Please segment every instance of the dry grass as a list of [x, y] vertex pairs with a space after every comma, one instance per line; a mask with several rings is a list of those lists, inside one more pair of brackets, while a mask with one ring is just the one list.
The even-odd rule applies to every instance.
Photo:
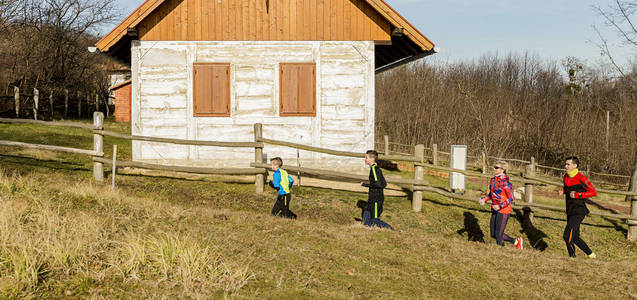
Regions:
[[[423, 213], [413, 213], [404, 198], [388, 198], [384, 219], [397, 228], [396, 232], [364, 228], [352, 219], [360, 213], [355, 207], [356, 200], [363, 199], [365, 195], [308, 188], [296, 189], [292, 207], [300, 217], [296, 222], [268, 216], [272, 196], [252, 195], [252, 185], [216, 183], [121, 175], [119, 190], [111, 192], [108, 187], [93, 183], [88, 175], [40, 168], [40, 172], [24, 171], [20, 165], [7, 162], [0, 173], [0, 295], [11, 298], [44, 297], [209, 298], [399, 298], [636, 298], [637, 292], [634, 282], [637, 271], [635, 244], [624, 241], [625, 225], [598, 218], [588, 218], [582, 234], [601, 257], [596, 261], [567, 258], [561, 237], [563, 222], [559, 214], [539, 213], [533, 231], [512, 219], [507, 231], [513, 235], [522, 233], [527, 239], [528, 249], [520, 253], [511, 247], [500, 248], [486, 236], [485, 243], [467, 242], [468, 235], [487, 231], [488, 212], [471, 203], [459, 203], [427, 194]], [[547, 244], [543, 251], [531, 249], [532, 242]], [[477, 228], [471, 228], [472, 215]], [[606, 282], [595, 287], [592, 282]]]

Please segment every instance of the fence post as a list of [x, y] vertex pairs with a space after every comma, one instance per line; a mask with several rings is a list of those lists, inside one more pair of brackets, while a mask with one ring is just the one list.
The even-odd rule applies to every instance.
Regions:
[[16, 118], [19, 118], [20, 106], [20, 91], [19, 87], [15, 86], [14, 89], [14, 96], [15, 106]]
[[97, 92], [95, 95], [95, 111], [99, 111], [99, 96]]
[[389, 145], [389, 139], [388, 135], [384, 135], [384, 153], [385, 155], [389, 155], [390, 154]]
[[39, 101], [39, 92], [36, 87], [35, 89], [34, 87], [33, 94], [33, 102], [34, 100], [33, 108], [34, 120], [36, 120], [38, 119]]
[[54, 90], [50, 89], [49, 101], [50, 111], [49, 110], [50, 115], [50, 119], [53, 120], [53, 91]]
[[64, 89], [65, 96], [64, 99], [64, 118], [66, 118], [68, 114], [68, 101], [69, 93], [68, 89]]
[[[529, 183], [525, 183], [524, 201], [527, 203], [533, 203], [533, 184]], [[526, 177], [535, 177], [535, 161], [534, 157], [531, 157], [531, 164], [527, 165], [525, 172]], [[524, 207], [523, 210], [527, 217], [526, 218], [529, 222], [533, 222], [533, 213], [531, 207]]]
[[433, 161], [433, 165], [437, 166], [438, 164], [438, 148], [437, 144], [433, 144], [432, 147], [432, 153]]
[[[632, 176], [631, 177], [630, 188], [628, 189], [632, 192], [637, 192], [637, 148], [635, 151], [635, 156]], [[627, 239], [630, 241], [637, 241], [637, 221], [632, 220], [628, 220], [629, 230], [628, 228]], [[633, 217], [637, 217], [637, 196], [631, 196], [631, 214]], [[637, 137], [637, 130], [635, 130], [635, 133]]]
[[[420, 212], [422, 209], [422, 191], [414, 191], [413, 194], [412, 204], [412, 208], [414, 212]], [[425, 145], [421, 144], [416, 145], [414, 150], [415, 156], [420, 162], [420, 163], [424, 163], [424, 146]], [[423, 180], [424, 174], [424, 166], [416, 164], [414, 170], [414, 180]]]
[[[263, 174], [255, 174], [255, 193], [264, 193], [264, 183], [265, 179]], [[254, 141], [257, 142], [262, 138], [262, 123], [254, 123]], [[259, 146], [255, 146], [255, 163], [259, 164], [263, 163], [263, 148]]]
[[111, 190], [113, 190], [115, 189], [115, 185], [116, 167], [117, 149], [117, 145], [115, 143], [113, 146], [112, 169], [112, 176]]
[[487, 159], [486, 154], [483, 150], [481, 153], [481, 160], [482, 170], [482, 174], [487, 174]]
[[[94, 140], [93, 147], [96, 157], [104, 157], [103, 140], [103, 134], [94, 133], [93, 136]], [[99, 182], [104, 182], [104, 170], [103, 163], [94, 161], [93, 164], [93, 175], [95, 180]], [[94, 129], [99, 130], [103, 130], [104, 118], [103, 113], [99, 112], [94, 112], [93, 117], [93, 123]]]

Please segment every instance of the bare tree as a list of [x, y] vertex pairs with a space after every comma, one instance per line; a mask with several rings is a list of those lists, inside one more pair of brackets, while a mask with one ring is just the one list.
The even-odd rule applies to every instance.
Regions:
[[[605, 24], [615, 32], [621, 40], [623, 45], [630, 48], [632, 53], [637, 53], [637, 38], [637, 27], [635, 27], [634, 13], [637, 11], [637, 1], [626, 1], [614, 0], [612, 5], [606, 7], [594, 6], [594, 8], [601, 17], [603, 17]], [[610, 46], [608, 40], [597, 27], [593, 26], [598, 36], [598, 41], [592, 41], [600, 50], [603, 55], [607, 57], [610, 63], [621, 76], [630, 79], [634, 87], [637, 82], [633, 77], [631, 70], [627, 70], [625, 66], [621, 66], [614, 55], [614, 51]]]
[[0, 0], [0, 33], [7, 30], [7, 25], [10, 21], [14, 19], [21, 4], [22, 4], [23, 0]]
[[0, 75], [0, 82], [5, 90], [12, 90], [11, 86], [17, 86], [24, 90], [36, 88], [61, 95], [64, 88], [69, 89], [72, 95], [77, 95], [77, 91], [81, 91], [84, 95], [104, 92], [108, 88], [106, 71], [110, 62], [101, 57], [89, 53], [86, 49], [97, 41], [100, 27], [114, 22], [118, 12], [115, 6], [115, 0], [0, 0], [0, 12], [5, 30], [0, 30], [0, 69], [4, 70]]

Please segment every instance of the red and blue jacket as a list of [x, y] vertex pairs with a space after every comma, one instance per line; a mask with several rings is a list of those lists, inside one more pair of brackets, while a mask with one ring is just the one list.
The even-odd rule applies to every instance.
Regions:
[[[585, 203], [588, 198], [597, 195], [596, 189], [585, 176], [578, 172], [575, 176], [571, 177], [566, 173], [563, 178], [564, 182], [563, 190], [566, 197], [566, 211], [567, 215], [585, 215], [589, 213]], [[575, 192], [575, 196], [573, 199], [570, 195], [571, 192]]]
[[492, 210], [499, 213], [504, 214], [512, 214], [512, 209], [511, 205], [514, 200], [513, 195], [513, 189], [508, 176], [505, 174], [495, 175], [490, 181], [489, 186], [489, 191], [487, 197], [487, 201], [491, 200], [492, 206]]

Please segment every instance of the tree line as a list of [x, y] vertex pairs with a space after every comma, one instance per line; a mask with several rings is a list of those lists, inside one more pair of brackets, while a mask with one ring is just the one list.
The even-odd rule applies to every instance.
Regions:
[[[443, 63], [418, 63], [396, 69], [377, 76], [376, 91], [376, 136], [388, 135], [394, 140], [412, 144], [438, 144], [443, 150], [453, 144], [465, 144], [475, 155], [483, 151], [490, 156], [509, 157], [529, 159], [533, 155], [540, 163], [561, 166], [563, 157], [575, 154], [591, 165], [591, 170], [630, 175], [637, 144], [637, 97], [633, 83], [637, 77], [635, 69], [620, 75], [602, 66], [588, 66], [576, 58], [570, 57], [559, 63], [549, 63], [529, 54], [512, 54], [504, 56], [486, 55], [473, 62]], [[610, 120], [607, 132], [607, 114]]]

